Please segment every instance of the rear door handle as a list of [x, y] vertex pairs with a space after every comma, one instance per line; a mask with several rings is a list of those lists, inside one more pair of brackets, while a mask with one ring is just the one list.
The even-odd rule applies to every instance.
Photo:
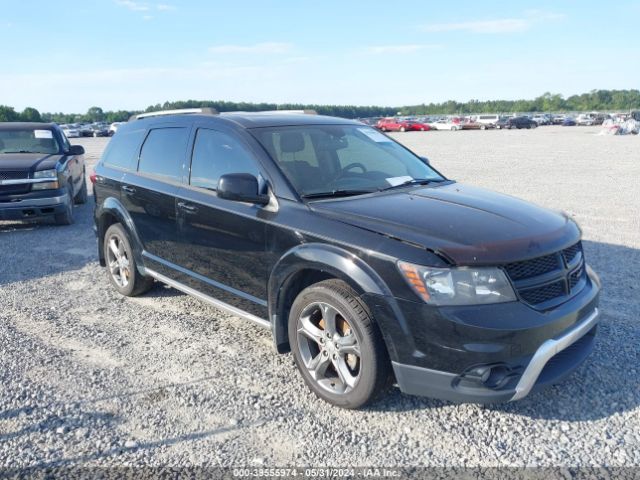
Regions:
[[181, 209], [187, 212], [191, 213], [195, 213], [199, 210], [198, 209], [195, 205], [185, 202], [178, 202], [177, 206]]
[[128, 194], [134, 194], [136, 193], [136, 189], [132, 187], [127, 185], [123, 185], [121, 188], [123, 192], [127, 193]]

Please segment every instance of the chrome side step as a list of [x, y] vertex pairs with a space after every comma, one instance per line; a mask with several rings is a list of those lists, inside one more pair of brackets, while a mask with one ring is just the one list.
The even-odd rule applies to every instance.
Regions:
[[207, 295], [181, 283], [171, 279], [163, 275], [148, 268], [145, 268], [145, 275], [149, 275], [159, 281], [185, 293], [195, 297], [201, 300], [227, 312], [238, 316], [250, 321], [266, 329], [271, 329], [271, 325], [269, 321], [259, 317], [233, 306]]

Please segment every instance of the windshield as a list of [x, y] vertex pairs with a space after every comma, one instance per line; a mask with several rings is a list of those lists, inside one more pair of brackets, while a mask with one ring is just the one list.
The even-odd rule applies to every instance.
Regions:
[[444, 181], [443, 177], [436, 172], [418, 157], [400, 145], [371, 127], [352, 125], [304, 125], [300, 126], [261, 128], [252, 130], [252, 132], [289, 179], [300, 195], [305, 196], [339, 192], [350, 194], [366, 193], [400, 185], [414, 180], [427, 181]]
[[26, 128], [20, 129], [0, 130], [0, 153], [33, 153], [54, 154], [59, 153], [60, 149], [58, 142], [55, 137], [52, 130], [46, 129], [41, 129]]

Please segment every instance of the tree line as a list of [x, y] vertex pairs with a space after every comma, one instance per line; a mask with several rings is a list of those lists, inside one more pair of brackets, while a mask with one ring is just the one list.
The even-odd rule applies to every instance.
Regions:
[[[396, 114], [411, 115], [528, 112], [610, 111], [626, 111], [640, 108], [640, 90], [597, 90], [565, 98], [559, 94], [546, 93], [531, 100], [491, 100], [487, 101], [471, 100], [464, 102], [450, 101], [398, 107], [339, 105], [288, 104], [193, 100], [169, 102], [148, 106], [144, 112], [162, 110], [187, 108], [210, 107], [220, 112], [236, 111], [293, 110], [315, 110], [320, 114], [348, 118], [362, 118], [382, 116], [391, 116]], [[126, 121], [131, 115], [143, 112], [124, 110], [106, 111], [96, 106], [89, 108], [85, 114], [63, 113], [41, 113], [33, 107], [28, 107], [19, 113], [12, 107], [0, 105], [0, 121], [15, 121], [69, 123], [90, 122], [110, 122]]]

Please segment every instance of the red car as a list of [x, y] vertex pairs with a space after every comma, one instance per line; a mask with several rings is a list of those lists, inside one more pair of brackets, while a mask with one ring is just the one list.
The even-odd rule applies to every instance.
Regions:
[[428, 131], [432, 128], [427, 124], [419, 122], [408, 122], [410, 125], [408, 129], [410, 131]]
[[383, 131], [398, 131], [402, 132], [409, 131], [426, 131], [430, 130], [429, 125], [417, 122], [405, 120], [401, 120], [394, 118], [385, 118], [377, 121], [377, 128]]

